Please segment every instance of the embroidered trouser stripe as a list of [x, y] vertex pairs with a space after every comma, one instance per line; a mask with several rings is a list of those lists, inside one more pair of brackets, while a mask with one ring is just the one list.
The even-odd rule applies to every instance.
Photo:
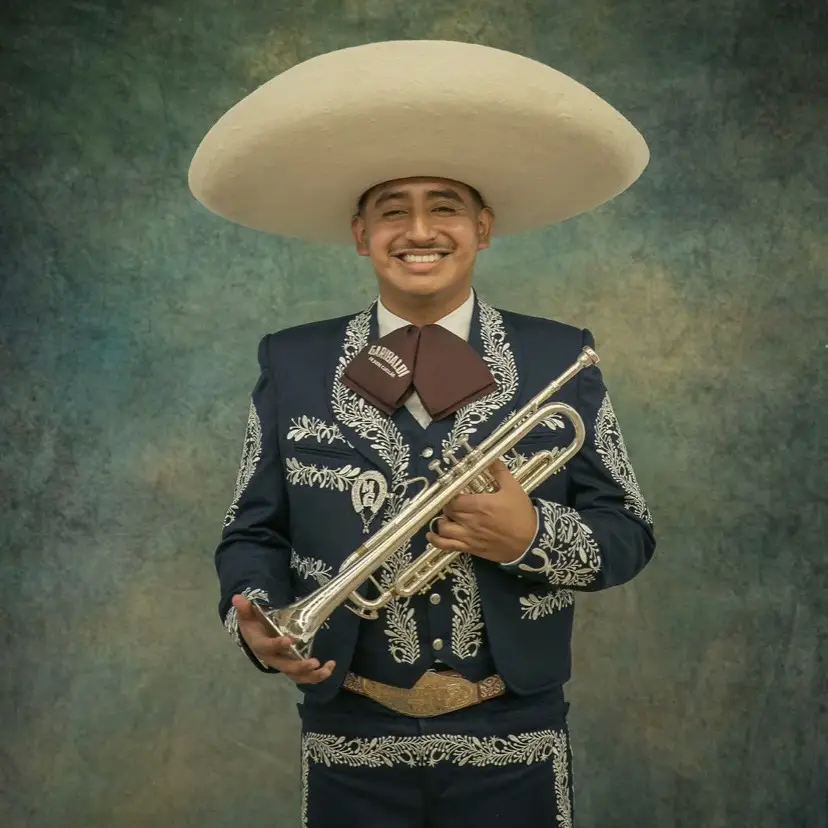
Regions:
[[481, 828], [506, 824], [519, 828], [542, 825], [573, 828], [570, 747], [566, 730], [547, 729], [498, 737], [477, 737], [455, 734], [355, 738], [305, 731], [302, 740], [302, 828], [335, 828], [355, 825], [378, 826], [388, 824], [404, 828], [422, 825], [425, 817], [432, 828], [453, 828], [462, 823]]

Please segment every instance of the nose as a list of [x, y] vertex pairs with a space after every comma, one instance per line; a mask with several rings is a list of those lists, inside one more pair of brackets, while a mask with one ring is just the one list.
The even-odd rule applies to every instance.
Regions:
[[433, 241], [436, 237], [436, 230], [431, 219], [432, 218], [428, 210], [414, 210], [411, 214], [411, 218], [407, 233], [410, 240], [416, 244], [425, 244]]

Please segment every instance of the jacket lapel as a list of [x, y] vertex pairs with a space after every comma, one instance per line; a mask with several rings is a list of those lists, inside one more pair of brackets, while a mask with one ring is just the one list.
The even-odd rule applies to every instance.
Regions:
[[[455, 414], [451, 430], [443, 443], [443, 450], [459, 448], [459, 441], [466, 437], [472, 446], [476, 446], [492, 432], [515, 408], [520, 395], [521, 380], [518, 369], [520, 355], [517, 351], [517, 338], [512, 328], [497, 309], [476, 297], [469, 342], [487, 363], [497, 384], [497, 388], [488, 395], [462, 408]], [[458, 457], [462, 457], [463, 451], [460, 447]]]
[[382, 471], [387, 478], [391, 495], [398, 498], [403, 495], [409, 467], [410, 451], [407, 441], [392, 419], [345, 386], [341, 378], [349, 362], [371, 341], [377, 337], [376, 302], [367, 309], [347, 319], [341, 334], [336, 361], [330, 371], [330, 404], [332, 417], [347, 441], [372, 465]]

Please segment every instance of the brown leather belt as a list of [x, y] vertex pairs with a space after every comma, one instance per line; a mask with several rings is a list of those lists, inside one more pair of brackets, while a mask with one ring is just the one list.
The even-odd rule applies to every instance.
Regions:
[[382, 705], [401, 714], [414, 717], [432, 717], [469, 707], [504, 694], [506, 689], [503, 679], [496, 674], [478, 682], [471, 682], [455, 671], [449, 670], [441, 672], [427, 671], [412, 688], [403, 688], [385, 684], [350, 673], [346, 674], [343, 686], [350, 691], [365, 696]]

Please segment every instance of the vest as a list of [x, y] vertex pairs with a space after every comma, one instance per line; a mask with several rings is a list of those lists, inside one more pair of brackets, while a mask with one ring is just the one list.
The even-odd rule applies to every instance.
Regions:
[[[436, 582], [432, 589], [404, 601], [398, 601], [382, 611], [378, 620], [361, 620], [351, 670], [359, 675], [388, 684], [405, 687], [413, 686], [425, 671], [441, 663], [456, 670], [470, 680], [477, 681], [494, 674], [496, 670], [488, 645], [476, 580], [468, 556], [463, 555], [457, 560], [460, 565], [457, 573]], [[441, 455], [441, 444], [449, 434], [453, 417], [430, 423], [425, 430], [403, 406], [391, 417], [410, 445], [413, 475], [433, 479], [428, 464]], [[412, 539], [411, 558], [415, 559], [425, 550], [425, 528]], [[415, 623], [395, 623], [395, 616], [412, 612]]]

